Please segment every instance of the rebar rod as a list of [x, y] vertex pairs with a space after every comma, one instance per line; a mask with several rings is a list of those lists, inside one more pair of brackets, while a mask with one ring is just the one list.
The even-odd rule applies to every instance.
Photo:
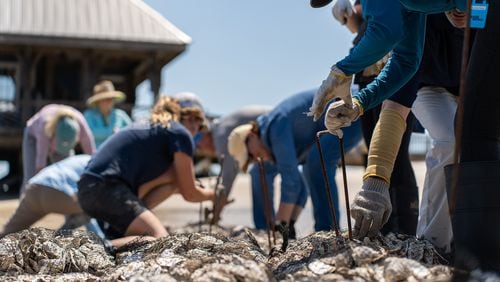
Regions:
[[220, 201], [220, 197], [218, 197], [218, 187], [221, 182], [223, 170], [224, 168], [224, 161], [225, 157], [222, 153], [219, 158], [220, 168], [220, 170], [217, 176], [216, 182], [215, 186], [214, 191], [216, 194], [215, 200], [213, 204], [212, 211], [212, 220], [209, 221], [209, 233], [211, 233], [212, 227], [214, 223], [215, 219], [215, 213], [221, 204]]
[[274, 244], [276, 243], [274, 228], [274, 224], [272, 218], [272, 206], [269, 197], [269, 192], [267, 184], [267, 180], [265, 175], [265, 171], [263, 162], [261, 158], [257, 158], [257, 162], [259, 167], [260, 180], [261, 184], [263, 196], [264, 211], [266, 219], [266, 223], [268, 228], [267, 234], [268, 232], [268, 237], [269, 249], [271, 250], [272, 247], [271, 242], [271, 233], [272, 233]]
[[352, 240], [352, 231], [351, 222], [350, 209], [349, 196], [347, 182], [347, 178], [345, 160], [345, 153], [343, 139], [342, 137], [339, 137], [339, 142], [341, 161], [342, 170], [344, 186], [344, 194], [345, 198], [346, 212], [348, 228], [348, 235], [350, 240]]
[[454, 157], [452, 175], [451, 184], [449, 212], [451, 218], [453, 217], [456, 204], [456, 193], [459, 175], [459, 162], [461, 150], [463, 130], [464, 110], [464, 104], [466, 92], [466, 77], [468, 68], [468, 64], [470, 47], [470, 39], [471, 35], [470, 24], [470, 19], [472, 0], [467, 0], [466, 13], [465, 21], [466, 25], [464, 33], [460, 79], [459, 90], [459, 94], [457, 104], [456, 122], [455, 131], [455, 140]]
[[316, 143], [318, 148], [323, 176], [325, 185], [330, 214], [332, 216], [333, 224], [333, 229], [335, 230], [336, 236], [340, 236], [340, 233], [336, 216], [332, 197], [329, 182], [328, 176], [326, 171], [326, 167], [325, 163], [322, 149], [321, 145], [320, 140], [321, 135], [329, 133], [329, 131], [325, 130], [317, 132], [316, 139]]

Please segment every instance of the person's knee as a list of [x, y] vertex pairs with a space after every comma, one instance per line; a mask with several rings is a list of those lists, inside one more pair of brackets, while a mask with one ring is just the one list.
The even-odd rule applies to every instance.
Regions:
[[157, 238], [163, 237], [169, 235], [165, 228], [161, 223], [159, 219], [151, 212], [151, 211], [147, 210], [143, 212], [132, 221], [127, 228], [125, 235], [126, 236], [140, 235], [143, 236], [151, 236]]

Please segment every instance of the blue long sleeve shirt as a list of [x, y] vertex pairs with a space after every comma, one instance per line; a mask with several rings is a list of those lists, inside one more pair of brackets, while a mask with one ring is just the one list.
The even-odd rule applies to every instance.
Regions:
[[312, 118], [307, 118], [305, 114], [312, 103], [315, 91], [306, 91], [290, 97], [282, 102], [277, 106], [268, 114], [259, 116], [257, 122], [260, 128], [260, 136], [264, 144], [272, 153], [278, 172], [281, 176], [282, 201], [295, 204], [300, 196], [301, 188], [301, 176], [298, 166], [303, 160], [309, 149], [313, 146], [317, 131], [325, 129], [323, 122], [313, 122]]
[[425, 14], [441, 12], [456, 8], [465, 10], [465, 0], [362, 0], [361, 3], [364, 16], [367, 22], [367, 29], [362, 39], [351, 51], [349, 55], [335, 65], [348, 75], [354, 74], [375, 63], [387, 53], [392, 51], [391, 57], [386, 65], [376, 79], [365, 88], [352, 95], [360, 101], [365, 110], [372, 108], [391, 96], [405, 84], [409, 81], [418, 69], [422, 56], [425, 37]]

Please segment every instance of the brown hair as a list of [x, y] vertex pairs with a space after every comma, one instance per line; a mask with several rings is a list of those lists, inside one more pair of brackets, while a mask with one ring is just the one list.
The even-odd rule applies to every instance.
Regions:
[[171, 97], [165, 96], [161, 96], [156, 103], [153, 108], [152, 113], [150, 118], [150, 122], [154, 124], [158, 124], [164, 127], [169, 127], [171, 121], [179, 121], [181, 108], [177, 101]]

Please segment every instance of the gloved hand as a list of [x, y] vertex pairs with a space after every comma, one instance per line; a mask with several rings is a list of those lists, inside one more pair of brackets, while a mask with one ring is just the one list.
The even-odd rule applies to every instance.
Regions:
[[329, 105], [328, 109], [327, 109], [324, 123], [329, 132], [336, 135], [342, 139], [343, 135], [341, 128], [344, 127], [350, 126], [352, 121], [355, 121], [362, 113], [362, 108], [357, 100], [355, 99], [353, 104], [349, 105], [342, 100], [337, 101]]
[[351, 2], [348, 0], [337, 0], [332, 9], [332, 11], [333, 17], [343, 25], [347, 24], [347, 19], [353, 14], [353, 10]]
[[343, 71], [339, 69], [335, 66], [333, 66], [327, 78], [323, 81], [321, 86], [315, 95], [312, 105], [309, 110], [308, 116], [313, 116], [314, 121], [318, 120], [323, 112], [325, 107], [332, 99], [337, 98], [342, 99], [345, 103], [350, 105], [352, 104], [351, 95], [351, 90], [352, 76], [346, 76]]
[[362, 190], [355, 197], [352, 205], [351, 206], [351, 216], [356, 221], [354, 227], [353, 234], [356, 238], [361, 239], [367, 235], [370, 236], [376, 235], [377, 233], [383, 226], [387, 222], [392, 211], [392, 208], [389, 191], [389, 183], [377, 177], [368, 177], [363, 183]]

